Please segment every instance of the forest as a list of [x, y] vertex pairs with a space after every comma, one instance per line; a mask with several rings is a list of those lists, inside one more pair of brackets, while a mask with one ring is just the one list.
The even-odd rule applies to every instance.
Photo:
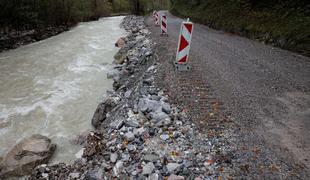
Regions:
[[24, 30], [42, 28], [52, 26], [65, 26], [69, 27], [79, 22], [92, 20], [96, 20], [101, 17], [112, 15], [115, 13], [134, 13], [139, 14], [146, 13], [154, 8], [160, 8], [167, 6], [167, 0], [154, 0], [156, 1], [148, 0], [0, 0], [0, 9], [2, 10], [0, 13], [0, 28], [1, 32], [19, 31]]

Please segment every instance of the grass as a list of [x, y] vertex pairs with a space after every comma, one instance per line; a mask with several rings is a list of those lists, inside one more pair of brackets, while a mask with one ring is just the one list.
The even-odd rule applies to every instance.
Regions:
[[212, 0], [202, 5], [196, 6], [193, 5], [190, 7], [181, 3], [176, 4], [172, 7], [171, 12], [176, 15], [190, 18], [195, 22], [205, 24], [211, 27], [211, 28], [223, 30], [234, 33], [269, 44], [285, 49], [299, 53], [303, 55], [310, 56], [310, 17], [302, 13], [298, 13], [298, 10], [294, 9], [286, 9], [282, 7], [275, 7], [271, 9], [255, 10], [247, 7], [243, 7], [239, 4], [232, 1], [220, 1]]

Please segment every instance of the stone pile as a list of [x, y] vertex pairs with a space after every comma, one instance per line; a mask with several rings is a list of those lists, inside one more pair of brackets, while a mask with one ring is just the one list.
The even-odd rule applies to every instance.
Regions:
[[88, 134], [81, 150], [77, 155], [78, 159], [71, 165], [57, 164], [52, 166], [42, 165], [36, 168], [29, 179], [146, 179], [151, 180], [166, 179], [171, 180], [194, 179], [213, 179], [221, 177], [226, 178], [221, 172], [228, 171], [232, 155], [223, 153], [219, 159], [219, 152], [223, 152], [220, 140], [209, 138], [205, 134], [201, 134], [186, 113], [182, 111], [176, 106], [169, 103], [169, 99], [154, 83], [159, 61], [156, 55], [153, 51], [154, 45], [150, 39], [150, 33], [144, 23], [144, 17], [127, 16], [121, 26], [129, 32], [128, 36], [124, 39], [125, 44], [115, 56], [115, 66], [113, 71], [107, 76], [114, 79], [114, 91], [108, 93], [108, 95], [98, 107], [91, 122], [97, 130]]

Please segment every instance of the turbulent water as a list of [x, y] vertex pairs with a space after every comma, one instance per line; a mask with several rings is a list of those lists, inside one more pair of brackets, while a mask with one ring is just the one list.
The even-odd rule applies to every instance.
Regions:
[[90, 121], [94, 111], [105, 91], [112, 88], [112, 81], [106, 78], [106, 74], [113, 60], [113, 56], [117, 50], [114, 46], [114, 42], [120, 37], [125, 35], [125, 32], [118, 27], [123, 17], [112, 17], [110, 18], [104, 18], [96, 22], [82, 23], [71, 30], [49, 39], [6, 52], [0, 54], [0, 156], [2, 156], [14, 145], [21, 139], [36, 133], [48, 136], [54, 142], [59, 146], [52, 162], [69, 162], [74, 158], [74, 154], [82, 148], [69, 142], [82, 132], [91, 129]]

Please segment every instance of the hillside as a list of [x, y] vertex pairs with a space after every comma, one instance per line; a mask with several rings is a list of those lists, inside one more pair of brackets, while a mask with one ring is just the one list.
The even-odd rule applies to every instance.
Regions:
[[268, 1], [266, 0], [259, 1], [247, 0], [233, 0], [229, 1], [223, 0], [205, 0], [207, 1], [195, 0], [188, 1], [182, 0], [171, 0], [172, 4], [171, 9], [171, 13], [184, 17], [190, 17], [193, 21], [208, 25], [212, 28], [223, 30], [251, 38], [275, 46], [300, 53], [304, 55], [310, 56], [310, 2], [303, 0], [283, 0], [285, 1], [273, 0]]

